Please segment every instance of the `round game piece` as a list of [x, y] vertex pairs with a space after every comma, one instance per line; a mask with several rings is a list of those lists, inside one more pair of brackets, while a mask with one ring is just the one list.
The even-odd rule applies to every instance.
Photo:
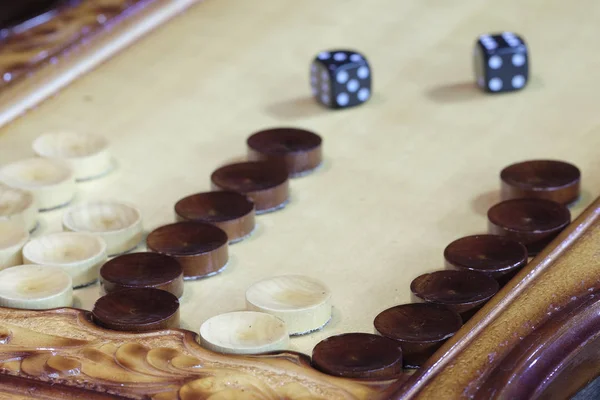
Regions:
[[72, 207], [67, 211], [63, 217], [63, 228], [68, 231], [85, 232], [94, 234], [102, 238], [106, 243], [108, 256], [112, 256], [124, 253], [132, 250], [137, 247], [142, 240], [143, 236], [143, 227], [141, 214], [139, 210], [133, 206], [118, 202], [106, 201], [96, 201], [80, 204]]
[[500, 174], [502, 185], [502, 199], [506, 200], [520, 198], [539, 198], [554, 201], [564, 205], [572, 203], [579, 198], [581, 175], [580, 170], [575, 166], [567, 162], [550, 160], [531, 160], [510, 165], [503, 169]]
[[259, 311], [273, 315], [284, 321], [290, 335], [303, 335], [323, 328], [329, 321], [332, 315], [331, 294], [328, 288], [322, 283], [310, 277], [298, 275], [285, 275], [266, 279], [253, 284], [246, 292], [246, 303], [249, 310]]
[[179, 328], [179, 302], [176, 296], [166, 291], [153, 288], [137, 288], [118, 291], [107, 294], [96, 301], [92, 311], [93, 319], [96, 324], [105, 328], [114, 330], [139, 332], [175, 328]]
[[74, 175], [72, 169], [65, 163], [58, 160], [37, 157], [22, 160], [9, 164], [0, 169], [0, 181], [11, 187], [29, 191], [34, 195], [36, 205], [40, 211], [49, 210], [64, 206], [72, 201], [75, 195], [76, 189]]
[[28, 309], [47, 309], [72, 306], [73, 297], [72, 280], [70, 276], [60, 267], [36, 265], [18, 265], [0, 271], [0, 306], [5, 307]]
[[33, 194], [31, 192], [24, 190], [10, 187], [4, 184], [0, 183], [0, 219], [5, 219], [14, 220], [24, 225], [28, 232], [32, 231], [37, 227], [38, 211]]
[[313, 366], [320, 371], [330, 375], [347, 378], [370, 379], [384, 380], [397, 378], [402, 372], [403, 363], [401, 345], [396, 341], [379, 335], [364, 333], [348, 333], [327, 338], [317, 344], [313, 350], [312, 357]]
[[111, 158], [108, 149], [108, 143], [105, 138], [97, 135], [72, 132], [51, 132], [39, 136], [32, 144], [33, 150], [38, 156], [54, 159], [59, 159], [68, 163], [74, 172], [76, 180], [80, 181], [95, 178], [105, 174], [111, 167]]
[[240, 241], [251, 234], [255, 227], [255, 212], [254, 203], [244, 195], [240, 193], [228, 191], [216, 191], [195, 194], [184, 198], [178, 201], [175, 206], [175, 211], [178, 221], [188, 220], [204, 222], [212, 224], [220, 228], [225, 231], [229, 239], [230, 244]]
[[251, 161], [226, 165], [214, 171], [211, 176], [212, 185], [214, 190], [225, 190], [238, 192], [246, 195], [254, 202], [257, 214], [273, 211], [284, 207], [288, 201], [289, 197], [289, 183], [287, 170], [265, 161]]
[[462, 326], [462, 320], [460, 315], [454, 311], [444, 306], [432, 303], [413, 303], [400, 305], [390, 308], [378, 314], [374, 321], [376, 332], [388, 338], [399, 341], [402, 350], [405, 368], [418, 368], [449, 338], [453, 336]]
[[4, 220], [0, 219], [0, 270], [9, 267], [15, 266], [23, 263], [22, 252], [22, 247], [26, 244], [30, 237], [29, 233], [19, 221], [11, 220]]
[[318, 167], [322, 161], [322, 138], [318, 135], [310, 131], [302, 129], [285, 127], [264, 130], [254, 133], [247, 139], [248, 153], [249, 160], [256, 161], [268, 161], [284, 165], [287, 169], [291, 177], [296, 177], [309, 173]]
[[100, 283], [105, 293], [134, 288], [145, 288], [149, 287], [164, 290], [170, 292], [178, 298], [182, 296], [184, 290], [183, 277], [183, 270], [178, 261], [169, 256], [161, 254], [149, 252], [140, 252], [121, 255], [114, 258], [103, 265], [100, 270]]
[[72, 277], [73, 288], [83, 287], [95, 282], [98, 278], [100, 266], [107, 260], [106, 244], [102, 239], [91, 234], [75, 232], [57, 232], [34, 238], [23, 247], [23, 258], [25, 263], [30, 264], [48, 265], [60, 267]]
[[239, 311], [218, 315], [207, 320], [200, 327], [201, 344], [205, 348], [212, 351], [228, 354], [258, 354], [276, 351], [283, 351], [288, 349], [290, 339], [284, 322], [271, 315], [263, 313], [250, 311]]
[[157, 253], [168, 255], [174, 258], [181, 264], [184, 274], [184, 279], [189, 280], [215, 275], [225, 268], [229, 258], [228, 251], [228, 238], [226, 233], [221, 229], [211, 224], [194, 221], [182, 221], [160, 227], [151, 232], [147, 238], [147, 245], [148, 249]]
[[476, 310], [490, 299], [499, 289], [499, 285], [497, 281], [491, 277], [480, 272], [465, 270], [441, 270], [421, 275], [414, 279], [411, 283], [410, 289], [415, 296], [427, 302], [443, 305], [461, 314], [464, 320], [471, 316], [471, 311]]
[[497, 280], [504, 282], [518, 272], [521, 268], [527, 264], [528, 258], [528, 253], [526, 247], [519, 242], [504, 236], [494, 235], [472, 235], [455, 240], [446, 247], [444, 251], [444, 256], [447, 266], [457, 269], [477, 271], [489, 275]]
[[488, 212], [488, 229], [491, 234], [501, 235], [521, 242], [527, 249], [530, 256], [536, 255], [558, 236], [563, 229], [569, 225], [571, 218], [569, 209], [565, 206], [549, 200], [539, 199], [515, 199], [503, 201], [491, 207]]

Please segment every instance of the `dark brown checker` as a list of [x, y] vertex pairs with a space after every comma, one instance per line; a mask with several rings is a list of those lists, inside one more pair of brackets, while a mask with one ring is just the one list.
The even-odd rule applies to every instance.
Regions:
[[188, 220], [204, 222], [212, 224], [224, 230], [227, 234], [230, 244], [238, 242], [251, 234], [255, 227], [255, 207], [253, 202], [246, 196], [240, 193], [228, 191], [216, 191], [193, 194], [178, 201], [175, 205], [176, 218], [180, 221]]
[[309, 173], [321, 165], [322, 161], [322, 138], [314, 132], [298, 128], [282, 127], [263, 130], [253, 134], [247, 139], [248, 155], [249, 160], [256, 161], [267, 161], [277, 163], [285, 166], [291, 177], [298, 177]]
[[179, 302], [176, 296], [166, 291], [152, 288], [139, 288], [113, 292], [105, 295], [97, 300], [92, 311], [93, 320], [98, 325], [108, 329], [123, 331], [141, 332], [179, 327]]
[[289, 183], [287, 170], [276, 164], [265, 161], [250, 161], [238, 163], [230, 164], [217, 169], [211, 175], [211, 181], [214, 190], [222, 190], [233, 191], [244, 194], [251, 198], [255, 205], [257, 214], [273, 211], [284, 207], [288, 201], [289, 197]]
[[402, 372], [402, 351], [400, 345], [397, 341], [378, 335], [363, 333], [348, 333], [327, 338], [316, 345], [312, 354], [312, 362], [315, 368], [330, 375], [349, 378], [374, 379], [396, 379]]
[[139, 252], [121, 255], [114, 258], [103, 265], [100, 270], [100, 282], [102, 287], [106, 293], [133, 288], [147, 288], [147, 287], [165, 290], [173, 294], [178, 298], [182, 296], [184, 290], [183, 269], [177, 260], [169, 256], [151, 252]]
[[549, 200], [539, 199], [514, 199], [504, 201], [491, 207], [488, 212], [488, 229], [491, 234], [501, 235], [518, 241], [525, 245], [530, 256], [536, 255], [544, 248], [569, 225], [571, 218], [569, 209], [563, 205]]
[[211, 276], [220, 272], [226, 265], [229, 259], [227, 234], [221, 229], [211, 224], [194, 221], [184, 221], [162, 226], [150, 232], [147, 238], [147, 246], [149, 250], [175, 258], [182, 266], [184, 274], [184, 279], [188, 280]]
[[500, 289], [497, 281], [489, 276], [479, 272], [466, 270], [442, 270], [421, 275], [414, 279], [411, 283], [410, 289], [416, 297], [427, 302], [444, 305], [462, 315], [463, 321], [467, 320]]
[[572, 203], [578, 199], [580, 195], [581, 173], [579, 169], [574, 165], [567, 162], [555, 160], [531, 160], [510, 165], [503, 169], [500, 175], [501, 179], [502, 197], [505, 200], [520, 198], [539, 198], [554, 201], [566, 205]]
[[523, 267], [527, 264], [528, 258], [528, 253], [526, 247], [519, 242], [504, 236], [494, 235], [472, 235], [455, 240], [446, 247], [444, 251], [444, 256], [447, 266], [453, 269], [468, 270], [477, 271], [489, 275], [499, 281], [501, 285], [505, 283]]
[[402, 349], [405, 368], [418, 368], [449, 338], [455, 334], [462, 326], [461, 316], [456, 312], [445, 306], [432, 303], [410, 303], [396, 306], [383, 311], [374, 318], [374, 326], [377, 332], [383, 336], [398, 341]]

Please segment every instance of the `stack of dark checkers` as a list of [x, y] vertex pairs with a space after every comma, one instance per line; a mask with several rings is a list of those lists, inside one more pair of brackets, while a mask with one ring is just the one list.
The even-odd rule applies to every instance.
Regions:
[[184, 293], [184, 281], [205, 278], [218, 274], [226, 268], [229, 258], [229, 246], [250, 237], [255, 228], [255, 216], [282, 209], [289, 203], [289, 179], [309, 174], [322, 164], [322, 138], [318, 135], [305, 129], [282, 127], [257, 132], [247, 137], [247, 161], [224, 165], [208, 175], [212, 190], [190, 194], [174, 204], [174, 222], [160, 226], [148, 234], [146, 241], [148, 251], [119, 255], [103, 265], [100, 271], [100, 282], [105, 295], [96, 302], [92, 314], [97, 324], [110, 329], [130, 331], [142, 331], [177, 327], [179, 323], [179, 299]]
[[489, 208], [487, 232], [456, 239], [444, 249], [445, 269], [417, 276], [411, 283], [410, 289], [416, 302], [398, 305], [382, 311], [374, 319], [374, 334], [344, 334], [328, 338], [317, 345], [313, 352], [313, 366], [326, 373], [341, 377], [393, 379], [403, 371], [396, 366], [401, 363], [404, 368], [418, 368], [455, 333], [504, 286], [519, 278], [518, 272], [528, 263], [529, 258], [543, 251], [571, 221], [569, 206], [580, 197], [580, 172], [577, 167], [562, 161], [532, 160], [508, 166], [501, 171], [501, 201]]
[[[318, 343], [313, 350], [312, 363], [316, 369], [334, 376], [362, 379], [395, 379], [407, 368], [418, 368], [452, 336], [505, 285], [519, 279], [518, 273], [528, 262], [529, 258], [543, 251], [572, 220], [568, 206], [580, 197], [580, 172], [575, 166], [561, 161], [534, 160], [511, 165], [501, 171], [501, 201], [488, 209], [487, 231], [453, 240], [444, 250], [445, 268], [415, 277], [409, 287], [415, 303], [400, 304], [380, 312], [374, 319], [374, 333], [347, 333], [330, 337]], [[307, 175], [322, 164], [322, 139], [315, 133], [301, 129], [284, 127], [265, 130], [250, 135], [247, 140], [247, 160], [222, 166], [210, 173], [211, 190], [189, 194], [174, 204], [174, 222], [155, 228], [147, 237], [147, 252], [121, 255], [104, 264], [100, 273], [102, 287], [106, 295], [97, 301], [92, 314], [98, 324], [110, 329], [140, 331], [176, 327], [179, 322], [179, 300], [184, 292], [184, 281], [210, 277], [226, 268], [229, 257], [229, 246], [242, 241], [252, 235], [258, 215], [283, 209], [288, 203], [290, 178]]]

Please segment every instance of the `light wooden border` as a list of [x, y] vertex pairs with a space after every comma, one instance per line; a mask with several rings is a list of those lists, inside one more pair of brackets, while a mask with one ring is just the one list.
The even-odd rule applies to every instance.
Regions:
[[0, 92], [0, 127], [19, 117], [80, 77], [129, 46], [142, 37], [187, 9], [204, 0], [159, 0], [147, 6], [134, 15], [118, 23], [114, 26], [96, 35], [84, 44], [78, 44], [74, 51], [69, 51], [68, 55], [60, 58], [59, 62], [55, 64], [47, 63], [29, 77], [7, 87]]

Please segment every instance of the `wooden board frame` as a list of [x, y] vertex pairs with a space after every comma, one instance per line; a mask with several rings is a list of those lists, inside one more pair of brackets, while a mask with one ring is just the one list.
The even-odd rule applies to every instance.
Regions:
[[[53, 95], [80, 77], [155, 29], [202, 0], [138, 0], [131, 10], [125, 10], [124, 15], [116, 15], [113, 21], [107, 21], [100, 25], [95, 25], [86, 33], [60, 43], [56, 48], [57, 54], [50, 52], [39, 59], [32, 55], [32, 61], [28, 62], [24, 76], [8, 83], [0, 85], [0, 127], [5, 125]], [[0, 57], [11, 57], [9, 45], [0, 50]], [[52, 23], [51, 20], [29, 28], [43, 30], [45, 24]], [[0, 78], [11, 71], [0, 69]]]
[[[70, 309], [37, 312], [1, 309], [0, 355], [2, 362], [0, 398], [96, 399], [127, 398], [183, 399], [194, 395], [249, 396], [254, 394], [269, 398], [437, 399], [442, 398], [565, 398], [574, 394], [600, 374], [598, 278], [600, 270], [600, 223], [600, 199], [598, 199], [475, 316], [415, 374], [403, 376], [396, 382], [363, 382], [329, 377], [314, 370], [306, 356], [294, 353], [248, 357], [223, 356], [208, 352], [197, 345], [195, 333], [177, 330], [138, 335], [105, 331], [92, 324], [87, 311]], [[108, 30], [99, 31], [84, 45], [76, 43], [71, 53], [57, 64], [40, 63], [30, 78], [5, 87], [0, 94], [0, 125], [4, 125], [47, 98], [153, 29], [198, 1], [192, 0], [159, 1]], [[87, 362], [111, 365], [119, 370], [130, 385], [93, 374]], [[186, 361], [201, 360], [204, 367], [199, 374], [193, 363], [182, 369], [172, 367], [172, 360], [179, 356]], [[161, 373], [165, 380], [154, 379]], [[147, 379], [158, 381], [149, 386]]]

